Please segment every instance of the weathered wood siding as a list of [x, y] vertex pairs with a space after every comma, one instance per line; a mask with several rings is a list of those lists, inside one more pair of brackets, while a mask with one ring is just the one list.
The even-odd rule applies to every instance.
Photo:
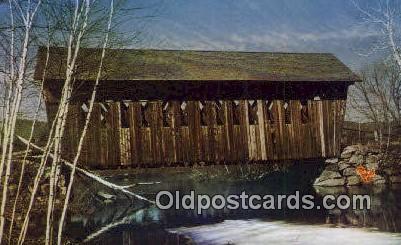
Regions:
[[[311, 100], [307, 101], [293, 100], [219, 100], [217, 101], [176, 101], [112, 102], [96, 103], [80, 160], [83, 165], [92, 168], [114, 168], [122, 166], [139, 167], [153, 167], [187, 165], [203, 162], [212, 164], [257, 162], [279, 160], [326, 158], [339, 155], [341, 132], [345, 109], [345, 100]], [[74, 156], [86, 114], [85, 105], [76, 103], [71, 105], [64, 145], [64, 156], [69, 159]]]

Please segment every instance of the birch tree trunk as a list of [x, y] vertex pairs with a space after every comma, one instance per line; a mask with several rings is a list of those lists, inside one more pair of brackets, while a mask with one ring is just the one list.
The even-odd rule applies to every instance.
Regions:
[[[6, 85], [5, 92], [5, 110], [3, 122], [3, 128], [2, 149], [2, 153], [0, 163], [0, 181], [3, 174], [4, 167], [6, 156], [9, 137], [9, 132], [8, 127], [9, 129], [10, 115], [10, 107], [11, 97], [13, 90], [13, 80], [15, 79], [14, 56], [14, 15], [11, 0], [9, 0], [9, 5], [11, 30], [10, 53], [10, 77], [7, 79], [5, 79], [5, 87]], [[1, 238], [0, 241], [1, 243]]]
[[[10, 223], [9, 232], [9, 238], [8, 242], [10, 243], [10, 240], [12, 235], [15, 216], [16, 209], [19, 196], [21, 189], [23, 178], [24, 177], [26, 161], [30, 150], [30, 145], [29, 143], [26, 147], [23, 159], [21, 164], [20, 177], [18, 183], [17, 191], [16, 194], [13, 206], [12, 215]], [[47, 46], [47, 51], [45, 64], [44, 71], [42, 77], [41, 86], [40, 90], [38, 103], [35, 112], [28, 141], [32, 142], [33, 137], [35, 129], [35, 127], [38, 117], [42, 101], [42, 95], [46, 72], [49, 60], [50, 50], [50, 41], [49, 39]]]
[[[7, 157], [7, 161], [4, 163], [5, 156], [2, 156], [2, 164], [3, 168], [6, 163], [6, 169], [3, 185], [2, 199], [0, 211], [0, 242], [2, 241], [4, 230], [5, 219], [4, 215], [6, 203], [7, 202], [8, 182], [10, 177], [11, 171], [12, 156], [14, 143], [15, 128], [17, 117], [18, 112], [20, 108], [23, 87], [24, 81], [26, 77], [26, 69], [28, 53], [28, 49], [30, 38], [30, 34], [33, 20], [38, 9], [41, 4], [41, 0], [39, 0], [35, 8], [31, 11], [31, 2], [29, 2], [26, 12], [26, 16], [21, 15], [24, 21], [24, 25], [25, 29], [24, 37], [22, 45], [21, 57], [19, 61], [19, 66], [17, 78], [16, 83], [16, 89], [13, 95], [13, 100], [10, 108], [11, 114], [8, 123], [6, 136], [9, 138], [8, 143], [6, 152]], [[14, 2], [18, 8], [21, 8], [15, 0]], [[10, 12], [13, 11], [11, 6]]]
[[77, 152], [74, 158], [73, 167], [71, 171], [69, 183], [66, 195], [62, 212], [59, 223], [57, 239], [57, 244], [61, 245], [62, 234], [65, 217], [68, 206], [75, 174], [77, 165], [80, 155], [85, 137], [87, 132], [91, 117], [93, 109], [97, 91], [99, 81], [101, 77], [103, 65], [103, 61], [105, 56], [106, 50], [108, 44], [109, 34], [111, 27], [112, 20], [114, 8], [114, 0], [111, 0], [110, 5], [110, 13], [109, 18], [105, 40], [103, 46], [100, 62], [96, 79], [93, 91], [91, 96], [88, 113], [85, 120], [85, 124], [81, 135], [79, 141]]
[[[47, 159], [49, 156], [51, 148], [53, 148], [55, 157], [53, 158], [50, 176], [50, 186], [48, 202], [48, 209], [46, 219], [46, 234], [45, 243], [49, 245], [50, 239], [50, 221], [54, 205], [54, 194], [57, 164], [60, 160], [61, 139], [63, 135], [69, 103], [69, 99], [71, 96], [71, 83], [73, 79], [73, 73], [75, 68], [75, 64], [81, 43], [82, 38], [85, 32], [87, 26], [88, 16], [90, 8], [90, 0], [85, 0], [85, 4], [79, 4], [79, 0], [76, 0], [72, 26], [72, 29], [69, 36], [67, 62], [66, 77], [62, 92], [60, 104], [57, 114], [53, 123], [44, 154], [41, 159], [41, 162], [36, 176], [35, 177], [34, 184], [28, 208], [18, 240], [18, 244], [22, 244], [25, 239], [29, 223], [30, 212], [32, 208], [40, 181], [43, 175]], [[81, 16], [84, 11], [84, 19], [82, 25], [80, 22]]]
[[[50, 186], [48, 202], [46, 221], [46, 231], [45, 244], [50, 244], [51, 240], [51, 228], [52, 226], [51, 217], [53, 213], [55, 193], [56, 188], [57, 184], [58, 174], [57, 168], [61, 158], [61, 151], [62, 139], [64, 134], [66, 121], [69, 109], [69, 100], [71, 96], [72, 90], [72, 86], [71, 82], [73, 77], [73, 73], [75, 68], [76, 59], [77, 59], [81, 43], [81, 41], [86, 29], [88, 21], [88, 16], [90, 8], [90, 1], [86, 0], [82, 6], [84, 6], [84, 18], [83, 22], [78, 34], [74, 48], [74, 53], [72, 57], [69, 55], [70, 59], [67, 59], [67, 65], [66, 78], [60, 105], [61, 106], [60, 115], [57, 121], [55, 130], [54, 153], [54, 157], [52, 163], [50, 175]], [[76, 19], [75, 25], [78, 26], [79, 19]], [[78, 1], [75, 3], [77, 4], [76, 9], [77, 9], [79, 5]], [[71, 50], [74, 47], [70, 46], [68, 49]], [[70, 55], [72, 53], [69, 51]]]

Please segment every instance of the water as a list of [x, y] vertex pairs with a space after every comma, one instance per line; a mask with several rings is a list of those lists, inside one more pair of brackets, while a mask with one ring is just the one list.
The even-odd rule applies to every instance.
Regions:
[[390, 234], [367, 229], [355, 228], [344, 228], [326, 227], [322, 225], [315, 225], [295, 224], [282, 221], [266, 221], [258, 219], [250, 220], [226, 220], [217, 224], [189, 228], [181, 227], [171, 231], [191, 236], [197, 244], [397, 244], [401, 244], [401, 236], [398, 234]]
[[108, 205], [97, 205], [95, 211], [90, 214], [72, 216], [66, 227], [66, 235], [75, 242], [86, 242], [90, 244], [191, 244], [192, 240], [196, 244], [296, 244], [401, 244], [401, 188], [395, 187], [391, 189], [380, 187], [353, 188], [348, 190], [342, 188], [314, 189], [309, 184], [305, 185], [294, 184], [287, 180], [279, 181], [271, 179], [254, 182], [240, 181], [227, 183], [220, 181], [199, 183], [185, 179], [154, 185], [137, 187], [134, 191], [152, 198], [160, 190], [180, 190], [185, 193], [195, 189], [197, 193], [208, 194], [238, 194], [245, 190], [248, 194], [292, 194], [296, 189], [305, 194], [313, 194], [320, 203], [323, 194], [369, 194], [373, 203], [370, 210], [273, 210], [219, 210], [209, 209], [198, 215], [195, 211], [175, 210], [168, 210], [162, 211], [155, 207], [142, 208], [136, 201], [134, 206], [127, 202], [119, 202]]

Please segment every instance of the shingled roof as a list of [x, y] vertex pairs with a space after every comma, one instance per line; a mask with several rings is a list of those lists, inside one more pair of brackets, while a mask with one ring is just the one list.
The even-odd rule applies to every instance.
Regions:
[[[120, 49], [107, 49], [102, 80], [127, 81], [143, 80], [166, 81], [172, 80], [195, 81], [263, 81], [282, 82], [286, 81], [293, 82], [303, 81], [314, 82], [334, 82], [338, 81], [347, 82], [356, 82], [360, 79], [346, 66], [332, 54], [324, 53], [285, 53], [251, 52], [215, 51], [154, 50]], [[101, 49], [81, 49], [77, 64], [77, 80], [95, 80], [101, 53]], [[50, 60], [46, 75], [46, 80], [63, 80], [65, 76], [65, 67], [67, 52], [66, 48], [51, 47]], [[41, 80], [45, 62], [46, 48], [39, 48], [35, 79]]]

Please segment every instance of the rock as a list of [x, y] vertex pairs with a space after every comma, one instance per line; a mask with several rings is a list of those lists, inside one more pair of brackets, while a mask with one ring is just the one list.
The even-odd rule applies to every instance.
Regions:
[[380, 175], [376, 175], [373, 180], [374, 184], [384, 184], [386, 183], [386, 179], [382, 176]]
[[372, 163], [367, 163], [366, 166], [369, 170], [373, 170], [377, 171], [379, 167], [379, 163], [377, 162], [370, 162]]
[[341, 154], [341, 158], [343, 159], [347, 159], [351, 157], [358, 149], [358, 146], [349, 146], [345, 148]]
[[369, 148], [367, 146], [363, 145], [359, 145], [358, 147], [358, 151], [361, 155], [366, 156], [368, 154], [369, 150]]
[[357, 176], [350, 176], [348, 177], [347, 178], [347, 186], [351, 186], [360, 185], [361, 183], [361, 181], [359, 177]]
[[338, 158], [334, 158], [332, 159], [328, 159], [324, 162], [327, 164], [335, 164], [339, 162], [339, 159]]
[[384, 168], [389, 168], [394, 164], [392, 162], [386, 161], [381, 161], [381, 166]]
[[330, 179], [335, 179], [343, 177], [341, 175], [338, 171], [332, 171], [324, 170], [321, 174], [317, 179], [317, 180], [322, 181]]
[[343, 172], [343, 176], [357, 176], [357, 174], [355, 168], [351, 167], [350, 168], [346, 168]]
[[401, 176], [391, 176], [390, 178], [390, 182], [393, 183], [401, 183]]
[[314, 185], [317, 186], [328, 187], [343, 186], [345, 184], [345, 180], [342, 178], [338, 179], [329, 179], [322, 181], [317, 181], [318, 179], [315, 181]]
[[387, 168], [382, 171], [388, 176], [393, 176], [398, 175], [399, 171], [398, 169], [391, 168]]
[[354, 164], [363, 164], [364, 161], [364, 157], [361, 155], [354, 155], [350, 158], [349, 163]]
[[327, 165], [325, 168], [325, 170], [329, 171], [333, 171], [338, 172], [339, 170], [339, 166], [336, 164], [329, 164], [331, 165]]
[[348, 159], [352, 156], [354, 152], [346, 151], [344, 151], [342, 152], [340, 157], [343, 159]]
[[340, 162], [338, 166], [339, 166], [339, 171], [342, 171], [347, 168], [351, 166], [350, 165], [344, 162]]
[[314, 187], [313, 187], [317, 194], [321, 195], [319, 196], [330, 195], [340, 195], [347, 192], [347, 190], [344, 186], [328, 187], [322, 186], [318, 186], [314, 185]]
[[348, 152], [352, 153], [356, 152], [359, 148], [359, 146], [357, 145], [350, 145], [352, 146], [348, 146], [344, 148], [343, 152], [347, 152], [348, 154]]
[[370, 147], [368, 150], [369, 153], [378, 154], [380, 153], [380, 149], [377, 147]]
[[366, 159], [366, 163], [368, 164], [373, 163], [377, 163], [379, 159], [378, 158], [376, 155], [368, 155]]

